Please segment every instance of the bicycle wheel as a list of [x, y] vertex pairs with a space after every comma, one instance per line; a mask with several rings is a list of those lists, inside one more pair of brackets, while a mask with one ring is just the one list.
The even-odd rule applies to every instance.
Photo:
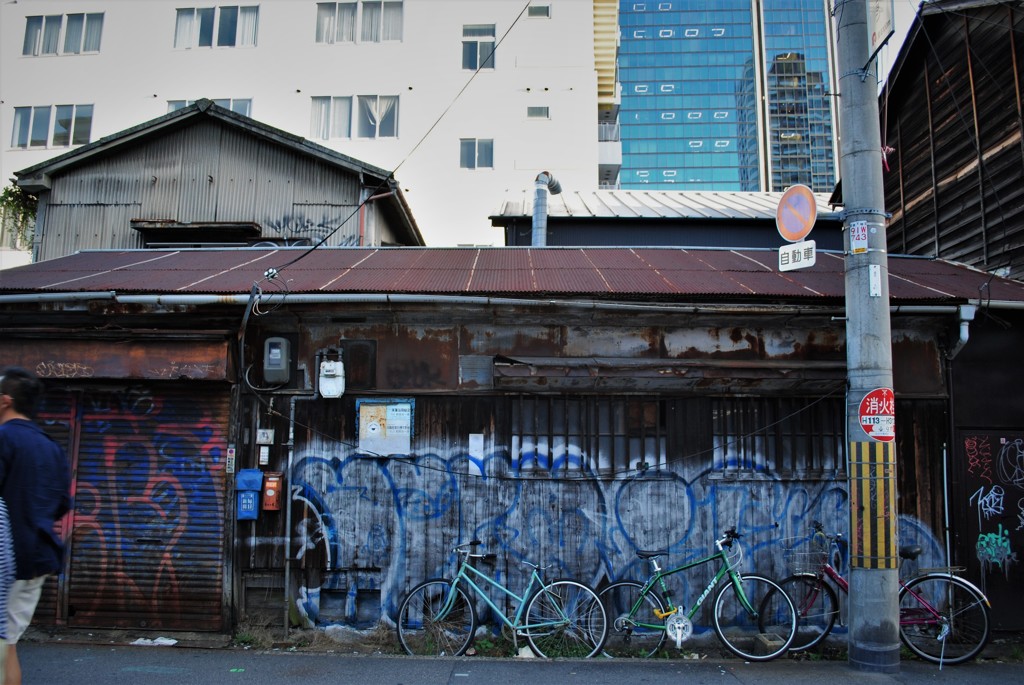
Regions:
[[[665, 641], [664, 619], [658, 618], [655, 611], [664, 612], [664, 603], [653, 591], [645, 595], [637, 606], [643, 584], [635, 581], [620, 581], [607, 586], [599, 594], [610, 624], [607, 641], [604, 646], [604, 654], [614, 657], [649, 657], [654, 655]], [[658, 625], [662, 628], [652, 628], [637, 624]], [[638, 607], [634, 613], [630, 613], [634, 606]]]
[[[789, 596], [797, 613], [797, 630], [789, 650], [797, 652], [811, 649], [824, 640], [830, 633], [838, 617], [839, 609], [838, 599], [834, 589], [820, 577], [812, 573], [799, 573], [790, 576], [778, 583]], [[760, 608], [762, 616], [762, 629], [766, 612]]]
[[557, 580], [542, 588], [529, 599], [526, 614], [526, 623], [523, 630], [533, 651], [540, 657], [570, 657], [583, 658], [592, 656], [601, 650], [608, 634], [608, 625], [605, 610], [595, 592], [584, 584], [570, 580]]
[[714, 605], [713, 623], [715, 631], [721, 641], [731, 652], [749, 661], [768, 661], [786, 653], [795, 635], [797, 622], [795, 609], [790, 598], [777, 583], [766, 578], [751, 574], [742, 574], [740, 578], [740, 587], [753, 611], [748, 611], [741, 601], [739, 592], [732, 582], [726, 582], [718, 592]]
[[449, 609], [442, 616], [442, 612], [451, 587], [451, 580], [428, 580], [418, 585], [409, 592], [400, 605], [397, 621], [397, 630], [399, 641], [408, 654], [419, 656], [458, 656], [463, 654], [471, 642], [476, 629], [476, 617], [468, 596], [461, 588], [456, 586]]
[[910, 580], [900, 592], [900, 638], [907, 648], [923, 659], [937, 663], [956, 664], [971, 660], [984, 648], [989, 636], [989, 611], [984, 598], [974, 587], [957, 577], [943, 574], [928, 574]]

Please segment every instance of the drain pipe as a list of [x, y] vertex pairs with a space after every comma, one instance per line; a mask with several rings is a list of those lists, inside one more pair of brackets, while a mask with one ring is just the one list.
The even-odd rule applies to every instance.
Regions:
[[[294, 494], [292, 490], [292, 469], [295, 465], [295, 402], [314, 400], [319, 389], [319, 376], [314, 373], [312, 392], [299, 395], [293, 395], [289, 401], [288, 416], [288, 459], [285, 465], [285, 509], [285, 590], [283, 594], [285, 598], [285, 638], [287, 641], [292, 622], [292, 599], [291, 595], [292, 587], [292, 498]], [[314, 369], [318, 369], [321, 353], [316, 352], [314, 364]], [[299, 601], [297, 596], [294, 601]]]
[[974, 320], [977, 309], [976, 305], [967, 304], [958, 306], [959, 311], [960, 333], [958, 339], [946, 356], [947, 360], [953, 360], [966, 344], [969, 338], [969, 330], [970, 322]]
[[532, 247], [543, 247], [547, 246], [548, 192], [552, 194], [559, 194], [563, 191], [559, 183], [548, 171], [539, 173], [535, 180], [535, 195], [533, 211], [532, 242]]

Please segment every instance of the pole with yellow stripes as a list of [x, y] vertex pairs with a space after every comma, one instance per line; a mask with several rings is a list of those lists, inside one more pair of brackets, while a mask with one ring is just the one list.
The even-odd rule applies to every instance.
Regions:
[[837, 0], [834, 15], [838, 23], [836, 45], [841, 141], [840, 148], [846, 257], [845, 296], [846, 300], [848, 388], [847, 414], [850, 523], [849, 664], [857, 669], [892, 673], [899, 670], [897, 520], [894, 400], [881, 144], [877, 98], [877, 63], [872, 57], [872, 32], [880, 3], [861, 0]]

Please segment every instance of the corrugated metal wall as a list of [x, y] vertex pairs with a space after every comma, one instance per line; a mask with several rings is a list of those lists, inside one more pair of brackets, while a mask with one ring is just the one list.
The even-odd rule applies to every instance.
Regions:
[[220, 630], [226, 628], [224, 570], [226, 558], [224, 515], [226, 492], [225, 459], [229, 412], [227, 391], [196, 385], [162, 386], [74, 388], [64, 401], [48, 407], [48, 415], [56, 419], [55, 428], [67, 425], [72, 436], [70, 453], [76, 473], [67, 572], [51, 605], [41, 606], [35, 619], [42, 624], [66, 619], [68, 625], [78, 627], [126, 627], [178, 630]]
[[[132, 219], [186, 222], [255, 222], [261, 226], [263, 238], [307, 239], [315, 243], [341, 226], [326, 244], [332, 246], [359, 245], [360, 217], [354, 213], [360, 202], [361, 183], [358, 175], [300, 155], [295, 152], [210, 120], [145, 139], [143, 143], [120, 150], [115, 157], [90, 159], [67, 174], [55, 176], [51, 192], [41, 195], [43, 231], [38, 237], [40, 261], [87, 249], [135, 249], [144, 246], [139, 234], [129, 226]], [[377, 215], [372, 202], [365, 210], [371, 223]]]

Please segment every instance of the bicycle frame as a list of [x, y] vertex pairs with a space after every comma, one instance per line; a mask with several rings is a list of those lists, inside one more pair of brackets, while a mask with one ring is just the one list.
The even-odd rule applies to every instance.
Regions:
[[[644, 583], [634, 606], [630, 608], [629, 617], [635, 616], [646, 596], [657, 586], [666, 602], [668, 610], [657, 618], [663, 619], [677, 612], [680, 608], [672, 603], [671, 594], [665, 581], [667, 577], [716, 560], [721, 561], [721, 566], [702, 593], [698, 596], [691, 608], [685, 612], [686, 618], [692, 620], [702, 604], [723, 579], [728, 576], [743, 607], [754, 616], [758, 611], [752, 606], [743, 589], [739, 573], [730, 562], [723, 546], [723, 540], [716, 540], [717, 552], [713, 554], [668, 570], [659, 569], [655, 558], [651, 560], [654, 570], [650, 578]], [[633, 624], [640, 627], [665, 631], [667, 629], [665, 623], [651, 624], [630, 619]]]
[[[446, 599], [438, 615], [444, 617], [451, 610], [455, 595], [455, 588], [461, 584], [469, 587], [492, 611], [505, 625], [516, 632], [529, 628], [540, 628], [559, 625], [568, 618], [563, 614], [560, 621], [554, 621], [532, 624], [522, 622], [522, 615], [526, 608], [528, 599], [533, 595], [535, 586], [542, 592], [546, 585], [538, 573], [538, 566], [528, 563], [531, 567], [530, 579], [522, 596], [517, 594], [470, 563], [470, 559], [483, 557], [480, 555], [471, 555], [467, 554], [450, 586]], [[480, 580], [487, 585], [498, 590], [518, 603], [514, 618], [510, 620], [505, 614], [490, 598], [483, 587], [475, 581]]]
[[[941, 620], [941, 615], [931, 604], [928, 600], [912, 589], [908, 588], [904, 579], [900, 577], [898, 581], [901, 588], [916, 600], [920, 606], [918, 610], [912, 617], [908, 611], [900, 611], [899, 625], [903, 626], [927, 624], [937, 620]], [[826, 560], [821, 566], [817, 574], [820, 577], [827, 577], [843, 592], [844, 596], [849, 596], [849, 582]], [[922, 609], [926, 615], [920, 614]]]

